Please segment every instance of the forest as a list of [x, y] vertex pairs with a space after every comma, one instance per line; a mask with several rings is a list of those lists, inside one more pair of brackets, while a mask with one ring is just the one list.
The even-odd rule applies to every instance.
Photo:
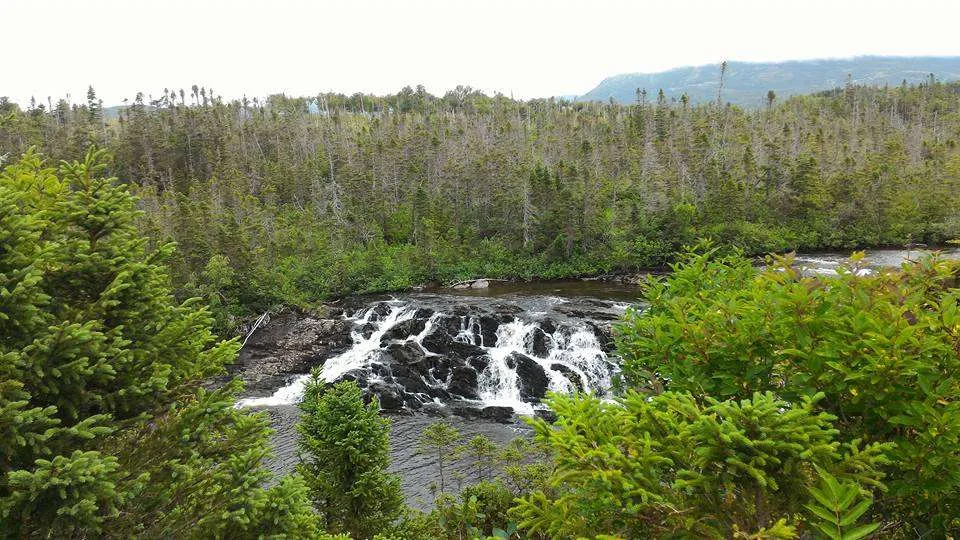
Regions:
[[682, 247], [704, 237], [744, 249], [747, 254], [924, 243], [935, 246], [960, 236], [960, 84], [929, 83], [891, 88], [849, 87], [781, 102], [771, 93], [764, 108], [745, 109], [716, 102], [692, 106], [685, 97], [674, 102], [639, 88], [635, 105], [537, 100], [521, 102], [460, 87], [440, 98], [411, 87], [391, 96], [339, 95], [224, 102], [208, 89], [166, 90], [156, 99], [141, 95], [109, 118], [91, 87], [86, 105], [33, 104], [24, 110], [0, 97], [0, 148], [10, 160], [35, 147], [50, 163], [81, 158], [91, 143], [110, 152], [109, 170], [139, 198], [138, 228], [156, 243], [174, 241], [179, 248], [170, 266], [179, 299], [200, 295], [214, 302], [219, 328], [230, 329], [241, 319], [282, 304], [302, 305], [355, 292], [397, 290], [429, 282], [448, 282], [475, 277], [526, 279], [595, 275], [663, 266]]
[[[90, 88], [85, 105], [0, 103], [0, 538], [598, 538], [712, 538], [767, 539], [954, 538], [960, 528], [960, 262], [934, 255], [898, 268], [864, 271], [860, 253], [829, 275], [808, 275], [795, 268], [790, 251], [913, 245], [944, 246], [960, 237], [960, 84], [929, 82], [892, 88], [846, 87], [745, 109], [718, 101], [697, 105], [638, 90], [634, 105], [491, 97], [462, 86], [440, 98], [411, 87], [389, 96], [327, 94], [225, 102], [203, 86], [136, 98], [112, 115]], [[443, 419], [425, 429], [419, 444], [440, 470], [434, 503], [427, 511], [408, 507], [390, 466], [390, 418], [350, 380], [328, 384], [315, 372], [298, 407], [296, 469], [278, 477], [264, 465], [271, 453], [269, 414], [236, 407], [242, 383], [222, 377], [242, 346], [236, 327], [279, 305], [311, 307], [347, 295], [482, 277], [527, 280], [634, 272], [654, 268], [669, 271], [643, 281], [644, 309], [632, 308], [613, 327], [622, 370], [612, 400], [585, 393], [548, 395], [551, 416], [526, 419], [535, 436], [500, 445], [480, 437], [467, 440]], [[443, 465], [454, 459], [471, 463], [471, 481], [455, 488]]]

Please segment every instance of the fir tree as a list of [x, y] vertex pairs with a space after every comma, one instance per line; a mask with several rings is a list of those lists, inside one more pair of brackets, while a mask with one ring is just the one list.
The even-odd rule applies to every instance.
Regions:
[[310, 487], [310, 494], [328, 530], [341, 533], [348, 533], [355, 538], [369, 538], [388, 529], [401, 518], [404, 505], [398, 477], [386, 472], [389, 462], [389, 422], [379, 416], [379, 406], [376, 400], [364, 405], [359, 387], [353, 381], [344, 381], [329, 388], [316, 372], [307, 387], [301, 406], [302, 416], [297, 428], [300, 435], [299, 445], [304, 454], [298, 469]]
[[193, 302], [174, 302], [164, 261], [173, 251], [169, 244], [150, 252], [135, 228], [136, 202], [116, 180], [100, 175], [105, 168], [103, 152], [90, 151], [82, 162], [64, 163], [56, 170], [45, 167], [39, 155], [30, 152], [0, 175], [0, 415], [0, 536], [19, 537], [177, 537], [252, 536], [287, 531], [292, 535], [316, 535], [318, 531], [300, 480], [292, 477], [269, 491], [261, 487], [270, 476], [260, 465], [268, 453], [266, 419], [234, 409], [239, 384], [234, 382], [215, 390], [198, 389], [205, 379], [220, 372], [236, 356], [236, 342], [217, 342], [210, 330], [211, 316]]

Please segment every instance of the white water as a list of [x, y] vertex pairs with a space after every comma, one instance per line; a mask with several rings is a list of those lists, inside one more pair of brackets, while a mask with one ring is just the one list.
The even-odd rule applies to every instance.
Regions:
[[[611, 386], [611, 375], [617, 367], [605, 354], [598, 339], [587, 325], [565, 323], [558, 326], [552, 334], [547, 334], [547, 354], [539, 358], [534, 352], [534, 335], [540, 327], [537, 322], [518, 319], [498, 326], [496, 330], [497, 341], [495, 345], [484, 343], [479, 318], [463, 315], [455, 341], [479, 346], [490, 360], [488, 366], [478, 374], [478, 392], [483, 405], [509, 406], [520, 414], [533, 414], [535, 405], [522, 401], [520, 389], [520, 379], [515, 368], [509, 366], [508, 359], [513, 352], [526, 355], [542, 367], [549, 380], [549, 390], [557, 392], [572, 392], [578, 390], [578, 386], [559, 370], [553, 369], [553, 365], [561, 365], [576, 375], [585, 392], [603, 392]], [[352, 333], [353, 346], [348, 350], [326, 361], [321, 371], [322, 378], [331, 383], [351, 371], [365, 368], [379, 358], [382, 337], [395, 326], [414, 317], [417, 307], [400, 301], [391, 301], [389, 313], [376, 320], [373, 307], [362, 310], [348, 319], [355, 323], [356, 328]], [[268, 397], [242, 399], [237, 406], [272, 406], [294, 404], [301, 400], [310, 375], [301, 375]], [[422, 345], [423, 340], [435, 330], [436, 322], [445, 314], [437, 312], [430, 316], [421, 332], [406, 339]], [[360, 330], [368, 323], [372, 323], [374, 327], [370, 335], [365, 338]]]
[[[322, 378], [328, 382], [333, 382], [343, 375], [352, 370], [364, 367], [369, 363], [370, 357], [380, 351], [380, 342], [384, 334], [397, 324], [413, 317], [416, 309], [398, 302], [392, 302], [391, 311], [378, 322], [369, 337], [364, 337], [360, 329], [369, 322], [374, 315], [374, 308], [368, 308], [359, 312], [352, 317], [346, 317], [355, 323], [356, 327], [351, 334], [353, 346], [342, 354], [329, 359], [324, 364], [321, 371]], [[271, 396], [243, 399], [238, 402], [238, 406], [274, 406], [298, 403], [302, 399], [306, 386], [312, 375], [306, 374], [299, 376], [286, 386], [280, 388]]]

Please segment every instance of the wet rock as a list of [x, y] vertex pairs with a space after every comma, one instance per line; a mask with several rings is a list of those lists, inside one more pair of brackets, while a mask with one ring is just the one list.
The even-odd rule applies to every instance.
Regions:
[[479, 399], [478, 390], [478, 374], [472, 367], [466, 366], [459, 366], [453, 368], [447, 390], [452, 394], [468, 399]]
[[547, 334], [551, 335], [555, 333], [557, 328], [556, 324], [551, 318], [546, 318], [538, 322], [538, 326]]
[[543, 330], [539, 327], [536, 327], [527, 337], [529, 349], [535, 356], [543, 358], [547, 356], [552, 345], [552, 338]]
[[476, 405], [464, 404], [455, 404], [450, 406], [450, 410], [453, 415], [470, 420], [475, 420], [481, 418], [482, 408]]
[[482, 289], [489, 288], [490, 284], [489, 280], [485, 279], [478, 279], [471, 284], [470, 288], [475, 289]]
[[364, 324], [357, 329], [357, 332], [366, 339], [369, 339], [372, 334], [376, 331], [377, 327], [376, 323], [369, 322]]
[[448, 402], [451, 397], [450, 393], [444, 389], [438, 386], [430, 386], [428, 385], [426, 394], [427, 393], [431, 398], [440, 400], [444, 402]]
[[488, 347], [495, 347], [498, 339], [496, 333], [501, 321], [491, 316], [481, 316], [478, 320], [480, 328], [480, 332], [483, 346]]
[[395, 386], [379, 383], [373, 383], [363, 392], [367, 402], [373, 396], [377, 396], [381, 410], [388, 411], [396, 411], [402, 409], [405, 403], [402, 392], [398, 390]]
[[582, 391], [585, 389], [583, 380], [582, 380], [581, 376], [569, 367], [563, 364], [555, 363], [550, 365], [550, 369], [561, 373], [576, 387], [578, 391]]
[[549, 379], [541, 365], [531, 358], [525, 355], [514, 352], [509, 355], [506, 360], [507, 365], [516, 371], [518, 376], [521, 398], [525, 401], [537, 402], [545, 396], [549, 383]]
[[413, 318], [398, 323], [384, 333], [381, 339], [381, 344], [385, 344], [391, 341], [404, 341], [419, 334], [425, 329], [426, 323], [426, 318]]
[[615, 342], [613, 336], [612, 322], [608, 321], [596, 322], [590, 321], [586, 321], [587, 326], [591, 328], [599, 341], [603, 350], [608, 353], [612, 351], [616, 348]]
[[549, 409], [535, 409], [535, 416], [544, 420], [549, 423], [554, 423], [557, 419], [557, 415], [553, 410]]
[[426, 384], [422, 377], [414, 375], [398, 375], [394, 374], [394, 382], [399, 386], [407, 393], [420, 393], [428, 395], [431, 395], [431, 387]]
[[475, 369], [479, 373], [486, 369], [489, 364], [490, 358], [484, 354], [472, 356], [467, 359], [467, 364]]
[[385, 355], [389, 356], [394, 362], [406, 365], [416, 364], [422, 361], [426, 357], [426, 353], [420, 345], [414, 342], [406, 342], [392, 344], [387, 347], [385, 351]]
[[392, 312], [392, 308], [388, 303], [382, 302], [373, 307], [371, 315], [368, 320], [374, 322], [383, 320], [384, 318]]
[[495, 314], [499, 316], [503, 322], [512, 322], [513, 316], [524, 312], [523, 308], [515, 304], [501, 303], [494, 303], [491, 307]]
[[451, 416], [451, 412], [448, 406], [432, 402], [426, 402], [422, 404], [421, 412], [436, 416], [447, 417]]
[[579, 301], [579, 302], [560, 305], [554, 308], [558, 312], [573, 318], [580, 319], [587, 319], [599, 321], [611, 321], [620, 318], [620, 313], [610, 309], [605, 305], [597, 305], [591, 302]]
[[446, 332], [439, 329], [424, 338], [422, 342], [424, 347], [431, 352], [440, 355], [450, 355], [465, 359], [474, 356], [483, 354], [483, 350], [479, 346], [454, 340], [452, 336]]
[[481, 409], [480, 414], [480, 418], [491, 420], [502, 423], [514, 423], [514, 412], [512, 407], [502, 406], [488, 406]]

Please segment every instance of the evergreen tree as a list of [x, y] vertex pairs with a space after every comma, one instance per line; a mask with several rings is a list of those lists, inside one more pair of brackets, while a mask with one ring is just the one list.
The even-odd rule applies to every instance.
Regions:
[[299, 445], [304, 455], [298, 469], [310, 487], [310, 495], [327, 529], [332, 532], [347, 533], [358, 539], [369, 538], [380, 532], [386, 531], [402, 517], [404, 504], [398, 476], [386, 473], [389, 462], [389, 422], [379, 416], [379, 406], [376, 400], [364, 405], [359, 387], [352, 381], [344, 381], [329, 387], [316, 373], [308, 384], [300, 406], [302, 416], [297, 428], [300, 435]]
[[421, 432], [418, 451], [435, 457], [438, 470], [439, 483], [436, 487], [440, 494], [444, 493], [446, 488], [444, 464], [448, 458], [448, 454], [454, 449], [461, 438], [461, 433], [447, 422], [443, 421], [436, 421]]
[[217, 342], [210, 330], [211, 315], [193, 302], [174, 302], [164, 261], [173, 251], [169, 244], [150, 252], [135, 228], [135, 200], [113, 179], [102, 177], [104, 152], [90, 151], [82, 162], [63, 163], [58, 170], [44, 167], [40, 156], [30, 152], [0, 174], [0, 422], [0, 537], [204, 537], [227, 536], [247, 537], [286, 532], [293, 536], [318, 534], [300, 479], [292, 478], [269, 490], [261, 487], [270, 475], [260, 466], [267, 453], [267, 420], [235, 409], [237, 382], [212, 391], [198, 388], [205, 379], [220, 372], [236, 356], [236, 342]]

